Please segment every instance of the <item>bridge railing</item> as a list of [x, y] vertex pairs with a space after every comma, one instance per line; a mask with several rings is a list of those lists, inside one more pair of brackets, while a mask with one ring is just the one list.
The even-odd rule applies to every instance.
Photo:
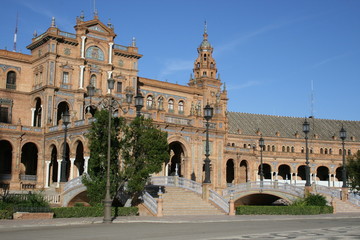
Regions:
[[209, 199], [215, 204], [225, 211], [227, 213], [229, 213], [229, 205], [228, 201], [221, 196], [215, 191], [210, 189], [209, 192]]
[[291, 184], [278, 182], [276, 181], [267, 181], [259, 182], [261, 181], [257, 181], [255, 182], [248, 182], [240, 184], [234, 185], [223, 190], [223, 196], [227, 198], [228, 197], [229, 197], [231, 193], [235, 194], [239, 192], [247, 191], [252, 190], [275, 190], [289, 193], [296, 196], [303, 197], [304, 195], [304, 187], [296, 186]]
[[189, 179], [184, 178], [175, 176], [167, 176], [163, 177], [151, 177], [150, 181], [152, 185], [167, 186], [175, 186], [184, 188], [190, 190], [199, 194], [202, 194], [202, 186], [200, 183], [193, 181]]
[[82, 186], [83, 185], [82, 182], [82, 176], [78, 176], [80, 177], [77, 177], [65, 183], [64, 188], [64, 192], [68, 192], [67, 191], [78, 186]]
[[313, 190], [318, 193], [322, 193], [323, 194], [328, 195], [335, 198], [341, 199], [341, 191], [339, 191], [339, 190], [324, 186], [323, 185], [313, 184]]
[[157, 203], [156, 199], [153, 198], [148, 192], [144, 192], [144, 194], [142, 196], [143, 202], [146, 207], [156, 216], [157, 214]]
[[355, 193], [349, 193], [348, 198], [349, 201], [354, 204], [358, 206], [360, 206], [360, 195]]

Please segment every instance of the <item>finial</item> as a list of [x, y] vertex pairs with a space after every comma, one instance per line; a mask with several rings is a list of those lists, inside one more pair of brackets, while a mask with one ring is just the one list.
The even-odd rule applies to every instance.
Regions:
[[98, 10], [96, 8], [94, 11], [94, 19], [98, 19]]
[[81, 22], [82, 20], [83, 22], [85, 17], [84, 16], [84, 11], [82, 9], [80, 17]]
[[109, 28], [114, 28], [111, 26], [113, 26], [111, 22], [111, 19], [109, 18], [107, 25]]
[[132, 47], [136, 47], [136, 38], [134, 36], [132, 39]]
[[206, 35], [207, 31], [207, 21], [205, 19], [204, 26], [204, 32]]
[[33, 36], [34, 38], [38, 36], [36, 35], [38, 35], [36, 30], [34, 30]]
[[193, 78], [193, 75], [191, 73], [190, 75], [190, 80], [194, 79]]
[[55, 17], [53, 17], [52, 16], [51, 27], [56, 27], [55, 24]]
[[223, 92], [227, 91], [226, 90], [226, 83], [224, 82], [223, 88]]

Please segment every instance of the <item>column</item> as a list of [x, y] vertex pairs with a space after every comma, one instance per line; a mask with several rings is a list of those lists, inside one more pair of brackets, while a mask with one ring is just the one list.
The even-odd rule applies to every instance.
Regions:
[[111, 43], [110, 41], [109, 46], [109, 64], [112, 64], [112, 48], [114, 43]]
[[68, 180], [72, 180], [73, 178], [74, 164], [75, 158], [70, 158], [70, 179]]
[[271, 172], [271, 181], [275, 180], [274, 179], [275, 172]]
[[79, 89], [83, 89], [84, 83], [84, 70], [85, 66], [83, 65], [78, 66], [80, 67], [80, 74], [79, 85]]
[[85, 157], [84, 158], [84, 173], [86, 173], [87, 175], [88, 171], [88, 166], [89, 158], [91, 157], [87, 156]]
[[295, 173], [295, 186], [297, 183], [298, 173]]
[[81, 36], [82, 41], [81, 52], [81, 58], [85, 58], [85, 50], [84, 52], [85, 48], [85, 42], [86, 36]]
[[329, 174], [328, 187], [331, 187], [331, 174]]
[[50, 165], [50, 161], [45, 161], [46, 167], [45, 166], [46, 172], [46, 177], [45, 184], [45, 188], [49, 188], [49, 174], [50, 168], [49, 170]]
[[34, 121], [35, 123], [34, 119], [35, 115], [35, 111], [36, 109], [35, 108], [31, 108], [32, 115], [31, 118], [31, 126], [34, 126]]
[[57, 179], [57, 183], [56, 188], [59, 188], [60, 187], [60, 183], [61, 171], [61, 163], [62, 159], [59, 159], [57, 160], [58, 164], [58, 168]]
[[[112, 71], [107, 71], [108, 77], [108, 79], [112, 77]], [[110, 90], [109, 88], [107, 93], [110, 94]]]
[[275, 181], [279, 180], [278, 179], [278, 172], [275, 172]]
[[290, 179], [290, 184], [292, 184], [293, 174], [294, 173], [290, 172], [290, 177], [289, 181]]

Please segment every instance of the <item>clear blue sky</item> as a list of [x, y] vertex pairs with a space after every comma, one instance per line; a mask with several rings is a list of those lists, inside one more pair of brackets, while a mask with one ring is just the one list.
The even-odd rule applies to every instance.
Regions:
[[[197, 48], [201, 42], [205, 19], [208, 24], [209, 41], [214, 48], [214, 55], [222, 81], [226, 83], [229, 98], [228, 111], [299, 117], [304, 117], [313, 114], [317, 118], [349, 120], [360, 121], [360, 0], [219, 0], [96, 0], [96, 6], [100, 20], [106, 24], [110, 18], [117, 34], [116, 44], [130, 45], [132, 36], [136, 37], [140, 53], [144, 55], [139, 64], [139, 76], [186, 85], [193, 68], [193, 63], [197, 56]], [[52, 16], [56, 17], [56, 25], [62, 30], [74, 33], [75, 19], [83, 9], [86, 21], [93, 18], [94, 0], [88, 0], [6, 0], [2, 0], [2, 13], [0, 17], [0, 48], [13, 50], [13, 39], [17, 12], [19, 16], [18, 39], [17, 49], [24, 53], [29, 53], [26, 47], [30, 42], [35, 29], [41, 35], [50, 25]]]

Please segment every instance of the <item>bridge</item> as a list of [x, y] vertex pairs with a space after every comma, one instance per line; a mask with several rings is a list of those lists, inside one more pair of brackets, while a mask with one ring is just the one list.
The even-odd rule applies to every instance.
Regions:
[[[257, 181], [255, 182], [248, 182], [230, 186], [222, 190], [216, 191], [212, 189], [208, 190], [208, 202], [215, 206], [225, 214], [229, 214], [230, 208], [230, 202], [232, 201], [237, 205], [247, 205], [251, 204], [256, 205], [267, 204], [279, 200], [287, 203], [291, 203], [297, 199], [305, 197], [305, 187], [292, 184], [286, 182], [268, 181], [261, 182]], [[170, 193], [170, 189], [178, 188], [184, 191], [191, 192], [199, 197], [204, 196], [204, 189], [202, 184], [188, 179], [176, 176], [165, 176], [163, 177], [154, 177], [150, 178], [148, 184], [158, 190], [157, 194], [151, 194], [148, 192], [144, 192], [143, 197], [144, 204], [153, 215], [159, 215], [159, 207], [158, 203], [164, 201], [164, 197], [167, 193], [162, 190], [168, 188]], [[312, 193], [316, 193], [324, 195], [327, 199], [329, 203], [337, 203], [343, 205], [353, 205], [355, 209], [360, 211], [360, 196], [355, 194], [349, 194], [348, 201], [342, 201], [341, 189], [312, 184]], [[81, 176], [66, 183], [61, 198], [62, 206], [67, 206], [75, 198], [86, 191], [86, 187], [81, 183]], [[192, 199], [191, 205], [195, 205], [193, 211], [196, 211], [196, 204], [203, 204]], [[176, 195], [187, 195], [183, 192], [177, 192]], [[169, 198], [166, 201], [173, 201]]]

